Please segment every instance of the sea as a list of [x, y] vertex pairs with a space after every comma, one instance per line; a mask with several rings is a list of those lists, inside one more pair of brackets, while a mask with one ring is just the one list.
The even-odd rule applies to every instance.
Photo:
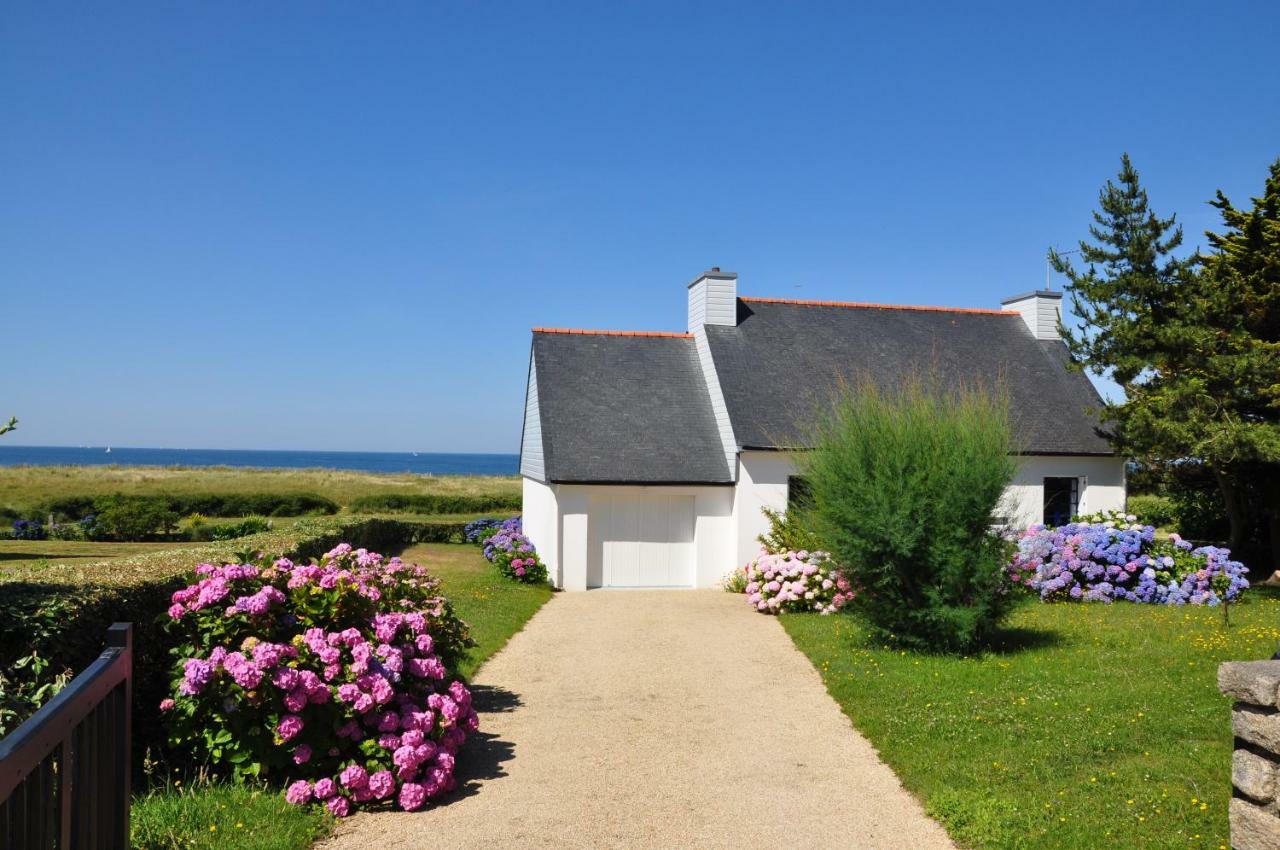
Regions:
[[319, 468], [388, 473], [413, 473], [437, 475], [515, 475], [518, 470], [518, 455], [416, 452], [367, 452], [189, 449], [114, 447], [59, 447], [10, 445], [6, 439], [0, 441], [0, 465], [182, 466], [187, 467]]

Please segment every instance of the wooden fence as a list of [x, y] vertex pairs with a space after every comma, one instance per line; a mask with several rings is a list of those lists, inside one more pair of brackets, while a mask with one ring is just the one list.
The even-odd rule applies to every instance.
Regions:
[[12, 733], [0, 740], [0, 846], [8, 850], [122, 850], [129, 847], [131, 714], [132, 690], [132, 624], [117, 624], [108, 629], [106, 647], [100, 656], [43, 707]]

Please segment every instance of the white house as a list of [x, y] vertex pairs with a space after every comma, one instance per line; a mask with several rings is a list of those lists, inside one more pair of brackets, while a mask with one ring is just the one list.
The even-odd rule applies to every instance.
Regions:
[[1097, 431], [1098, 396], [1085, 375], [1067, 368], [1068, 354], [1056, 331], [1062, 293], [1035, 291], [1006, 300], [1001, 311], [739, 297], [736, 275], [713, 268], [688, 285], [688, 332], [682, 333], [533, 329], [521, 454], [524, 528], [548, 566], [554, 584], [569, 591], [600, 587], [708, 587], [759, 552], [757, 536], [767, 529], [762, 507], [785, 510], [796, 485], [794, 452], [804, 450], [804, 418], [842, 381], [867, 373], [889, 383], [910, 370], [933, 367], [950, 376], [999, 375], [1007, 382], [1025, 450], [1006, 499], [1011, 524], [1022, 526], [1084, 512], [1125, 507], [1125, 465]]

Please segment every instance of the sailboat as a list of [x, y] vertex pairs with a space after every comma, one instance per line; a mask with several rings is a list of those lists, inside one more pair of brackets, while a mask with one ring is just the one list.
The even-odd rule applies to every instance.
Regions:
[[105, 448], [105, 453], [109, 453], [111, 452], [111, 448], [109, 446]]

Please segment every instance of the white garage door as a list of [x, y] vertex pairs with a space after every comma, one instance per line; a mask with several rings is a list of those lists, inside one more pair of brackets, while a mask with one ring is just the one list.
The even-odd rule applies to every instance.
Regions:
[[590, 540], [587, 583], [589, 587], [684, 587], [693, 585], [694, 565], [694, 497], [688, 496], [619, 494], [615, 495], [595, 495], [590, 498], [588, 519]]

